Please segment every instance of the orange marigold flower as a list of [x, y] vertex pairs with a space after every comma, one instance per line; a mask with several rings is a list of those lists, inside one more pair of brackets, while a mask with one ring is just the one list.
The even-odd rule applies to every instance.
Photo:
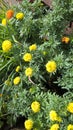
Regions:
[[11, 19], [13, 17], [14, 13], [14, 11], [12, 10], [8, 10], [6, 13], [6, 17], [7, 19]]
[[63, 37], [62, 40], [62, 42], [68, 44], [70, 40], [70, 38], [68, 37]]

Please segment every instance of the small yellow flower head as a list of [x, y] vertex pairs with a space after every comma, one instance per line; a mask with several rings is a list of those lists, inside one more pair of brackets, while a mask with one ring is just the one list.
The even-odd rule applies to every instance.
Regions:
[[43, 55], [46, 55], [48, 53], [45, 51], [43, 51]]
[[8, 52], [12, 47], [12, 43], [8, 40], [4, 40], [6, 41], [3, 41], [2, 46], [2, 48], [4, 52]]
[[55, 61], [48, 61], [48, 63], [46, 65], [46, 69], [49, 73], [57, 71], [56, 70], [57, 66]]
[[23, 57], [24, 61], [29, 62], [32, 60], [32, 55], [30, 53], [26, 53]]
[[29, 119], [24, 122], [24, 126], [27, 130], [31, 130], [33, 127], [33, 121], [30, 119]]
[[59, 124], [53, 124], [50, 129], [51, 130], [58, 130], [59, 128]]
[[6, 18], [3, 18], [2, 21], [2, 25], [5, 26], [6, 26], [7, 23]]
[[71, 124], [69, 124], [67, 128], [67, 130], [73, 130], [73, 125]]
[[73, 113], [73, 102], [72, 102], [68, 104], [67, 109], [70, 113]]
[[18, 76], [16, 77], [15, 77], [13, 81], [14, 85], [15, 85], [19, 84], [20, 80], [21, 80], [19, 76]]
[[62, 122], [62, 118], [59, 116], [58, 115], [57, 120], [58, 122]]
[[62, 42], [68, 44], [70, 40], [70, 38], [68, 37], [63, 37], [62, 40]]
[[37, 48], [36, 44], [32, 44], [34, 45], [29, 46], [29, 50], [32, 51], [36, 50]]
[[33, 103], [32, 101], [31, 108], [34, 113], [36, 113], [40, 111], [40, 103], [36, 101], [34, 101]]
[[29, 90], [30, 93], [32, 93], [36, 91], [35, 87], [31, 87]]
[[33, 72], [32, 68], [28, 67], [25, 71], [25, 75], [28, 76], [32, 77], [30, 76], [32, 76], [32, 72]]
[[57, 115], [56, 111], [52, 110], [51, 110], [49, 114], [50, 118], [50, 120], [54, 121], [57, 120]]
[[6, 85], [10, 86], [10, 82], [8, 78], [5, 82], [5, 86]]
[[17, 66], [16, 68], [16, 72], [19, 72], [20, 70], [20, 66]]
[[18, 13], [16, 14], [16, 18], [19, 20], [23, 19], [24, 15], [21, 11], [20, 13]]
[[55, 121], [61, 122], [62, 121], [61, 117], [59, 117], [57, 113], [55, 112], [57, 111], [51, 110], [49, 114], [50, 118], [50, 120]]

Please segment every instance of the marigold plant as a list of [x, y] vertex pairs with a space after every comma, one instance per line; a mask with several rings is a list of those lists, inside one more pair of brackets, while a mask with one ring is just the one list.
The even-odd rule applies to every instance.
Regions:
[[0, 129], [4, 129], [5, 124], [10, 128], [16, 124], [20, 118], [24, 118], [24, 129], [29, 130], [69, 130], [73, 129], [73, 26], [71, 29], [73, 18], [73, 0], [53, 0], [51, 6], [48, 6], [47, 3], [45, 5], [46, 0], [43, 1], [39, 0], [35, 0], [32, 2], [28, 0], [22, 0], [21, 4], [13, 5], [9, 6], [4, 0], [1, 0], [0, 3]]

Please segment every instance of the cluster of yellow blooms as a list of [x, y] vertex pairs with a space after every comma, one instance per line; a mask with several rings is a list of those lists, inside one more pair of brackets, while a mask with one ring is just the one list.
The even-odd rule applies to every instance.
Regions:
[[[60, 124], [53, 124], [50, 129], [51, 130], [58, 130], [60, 128], [59, 125]], [[67, 130], [73, 130], [73, 125], [71, 124], [70, 123], [67, 127]]]
[[[27, 62], [30, 62], [32, 59], [32, 55], [29, 53], [27, 53], [23, 55], [23, 60]], [[31, 44], [33, 45], [29, 46], [29, 50], [32, 51], [36, 50], [37, 48], [36, 44]]]
[[[32, 101], [31, 108], [34, 113], [36, 113], [40, 111], [40, 103], [38, 101], [34, 101], [33, 103]], [[31, 130], [32, 129], [34, 124], [33, 120], [29, 119], [24, 122], [24, 127], [25, 125], [26, 130]], [[36, 130], [36, 129], [37, 128], [33, 129]]]
[[[55, 121], [61, 122], [62, 121], [61, 117], [59, 117], [55, 110], [51, 110], [49, 114], [50, 118], [50, 120]], [[31, 103], [31, 108], [34, 113], [36, 113], [40, 111], [40, 103], [37, 101], [35, 101]], [[25, 125], [26, 130], [31, 130], [32, 129], [34, 124], [33, 120], [29, 119], [24, 122], [24, 127]], [[50, 128], [50, 130], [59, 130], [60, 127], [59, 124], [55, 123], [57, 124], [53, 124]], [[71, 103], [69, 103], [67, 109], [69, 112], [73, 113], [73, 102]], [[67, 130], [73, 130], [73, 125], [71, 124], [70, 124], [67, 126]]]
[[[6, 18], [3, 18], [2, 21], [2, 25], [5, 26], [6, 26], [7, 22], [7, 20], [12, 18], [14, 14], [14, 11], [10, 9], [11, 10], [7, 10], [6, 14]], [[20, 12], [16, 14], [16, 19], [18, 20], [22, 20], [24, 17], [24, 13]]]

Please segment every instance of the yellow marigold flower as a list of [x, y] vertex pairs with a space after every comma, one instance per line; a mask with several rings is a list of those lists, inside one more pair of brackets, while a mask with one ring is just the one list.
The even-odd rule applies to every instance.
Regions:
[[70, 113], [73, 113], [73, 102], [72, 102], [68, 104], [67, 109]]
[[8, 40], [4, 40], [6, 41], [3, 41], [2, 46], [2, 48], [4, 52], [8, 52], [12, 47], [12, 43]]
[[49, 114], [50, 118], [50, 120], [54, 121], [57, 120], [57, 115], [56, 111], [52, 110], [51, 110]]
[[32, 55], [30, 53], [26, 53], [23, 57], [24, 61], [29, 62], [32, 60]]
[[28, 67], [25, 71], [25, 75], [28, 76], [32, 76], [32, 72], [33, 72], [32, 68]]
[[73, 130], [73, 125], [71, 124], [69, 124], [67, 128], [67, 130]]
[[63, 42], [67, 44], [69, 43], [70, 39], [69, 37], [63, 37], [62, 39], [62, 43]]
[[19, 84], [20, 80], [21, 80], [19, 76], [18, 76], [16, 77], [15, 77], [13, 81], [14, 85], [15, 85]]
[[36, 44], [32, 44], [34, 45], [29, 46], [29, 50], [32, 51], [37, 49], [37, 48]]
[[2, 21], [2, 25], [5, 26], [6, 26], [7, 22], [6, 18], [3, 18]]
[[33, 127], [33, 121], [30, 119], [29, 119], [25, 121], [24, 124], [24, 125], [27, 130], [31, 130]]
[[51, 130], [58, 130], [59, 128], [59, 124], [53, 124], [50, 129]]
[[20, 68], [20, 66], [17, 66], [16, 68], [16, 72], [19, 72]]
[[19, 20], [23, 19], [24, 15], [21, 11], [20, 13], [18, 13], [16, 14], [16, 18]]
[[48, 61], [48, 63], [46, 65], [46, 70], [51, 73], [51, 72], [55, 72], [57, 67], [57, 66], [55, 61]]
[[33, 103], [32, 101], [31, 108], [34, 113], [36, 113], [40, 111], [40, 103], [36, 101], [34, 101]]
[[59, 117], [57, 113], [55, 112], [57, 111], [51, 110], [49, 114], [50, 118], [50, 120], [55, 121], [61, 122], [62, 121], [61, 117]]

